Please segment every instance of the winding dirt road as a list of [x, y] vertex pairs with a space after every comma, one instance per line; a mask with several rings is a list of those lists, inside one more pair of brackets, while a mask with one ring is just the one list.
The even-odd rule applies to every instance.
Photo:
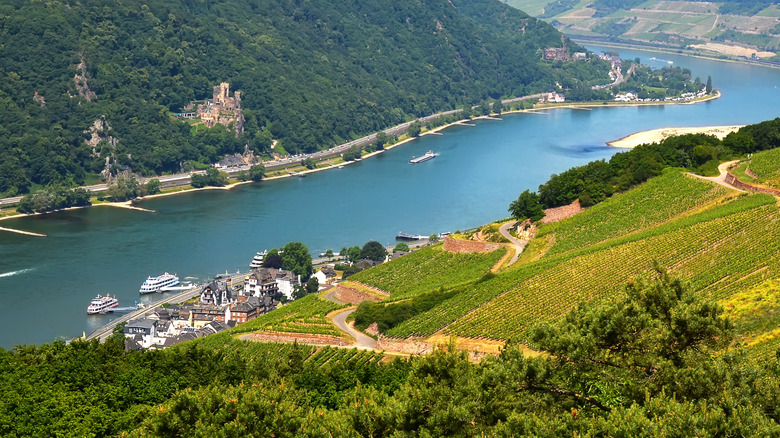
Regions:
[[714, 177], [706, 177], [690, 173], [689, 174], [701, 179], [707, 180], [721, 185], [731, 189], [736, 190], [740, 192], [745, 192], [745, 190], [740, 189], [728, 184], [725, 180], [727, 172], [730, 167], [738, 162], [739, 160], [732, 161], [721, 163], [718, 167], [720, 174]]
[[[332, 321], [338, 328], [351, 336], [355, 341], [353, 346], [359, 349], [376, 349], [376, 340], [355, 329], [352, 325], [346, 323], [346, 318], [357, 309], [354, 307], [350, 307], [338, 313], [333, 317]], [[324, 297], [328, 300], [338, 304], [347, 304], [333, 297], [333, 295], [336, 289], [334, 287], [333, 290], [327, 293]]]

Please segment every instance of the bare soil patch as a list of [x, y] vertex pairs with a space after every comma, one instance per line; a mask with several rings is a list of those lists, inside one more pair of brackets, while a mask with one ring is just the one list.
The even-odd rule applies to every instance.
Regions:
[[766, 51], [757, 51], [759, 50], [744, 47], [717, 43], [707, 42], [709, 43], [692, 45], [692, 48], [710, 51], [731, 56], [741, 56], [749, 58], [754, 54], [761, 58], [765, 58], [775, 56], [775, 53]]

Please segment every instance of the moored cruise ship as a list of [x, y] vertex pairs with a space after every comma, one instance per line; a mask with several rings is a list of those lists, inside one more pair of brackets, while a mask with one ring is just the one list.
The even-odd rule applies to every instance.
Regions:
[[259, 268], [263, 266], [263, 261], [268, 252], [269, 251], [265, 250], [261, 252], [257, 252], [250, 263], [250, 268], [253, 269]]
[[156, 277], [150, 276], [147, 279], [142, 285], [139, 291], [142, 294], [150, 293], [155, 292], [159, 292], [162, 288], [174, 286], [178, 285], [180, 283], [179, 279], [176, 275], [170, 274], [166, 272], [166, 273]]
[[107, 312], [108, 310], [118, 306], [119, 302], [117, 298], [109, 295], [104, 296], [98, 295], [90, 303], [87, 309], [87, 314], [97, 314]]

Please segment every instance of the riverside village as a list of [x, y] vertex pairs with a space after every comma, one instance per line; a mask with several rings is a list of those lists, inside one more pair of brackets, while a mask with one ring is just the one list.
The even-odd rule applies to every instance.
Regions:
[[[144, 317], [128, 321], [122, 330], [126, 338], [126, 350], [165, 348], [189, 340], [214, 334], [248, 321], [277, 308], [283, 302], [294, 300], [296, 288], [302, 287], [301, 278], [289, 270], [259, 267], [247, 275], [237, 276], [237, 279], [243, 279], [243, 286], [232, 278], [216, 278], [211, 282], [200, 288], [200, 292], [193, 301], [175, 305], [165, 305], [146, 313]], [[325, 266], [312, 275], [320, 288], [327, 287], [336, 280], [336, 273], [331, 266]]]

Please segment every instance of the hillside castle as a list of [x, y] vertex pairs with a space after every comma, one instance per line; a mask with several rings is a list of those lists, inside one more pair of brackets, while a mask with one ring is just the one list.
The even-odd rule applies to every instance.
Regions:
[[[231, 123], [234, 123], [233, 127], [236, 133], [236, 137], [240, 137], [243, 133], [244, 123], [244, 118], [241, 107], [241, 91], [236, 91], [233, 97], [230, 96], [229, 83], [223, 82], [219, 85], [213, 87], [213, 98], [197, 105], [197, 112], [185, 112], [175, 114], [173, 117], [191, 119], [198, 118], [206, 127], [211, 128], [218, 124], [229, 127]], [[191, 110], [196, 101], [185, 107], [185, 110]]]

